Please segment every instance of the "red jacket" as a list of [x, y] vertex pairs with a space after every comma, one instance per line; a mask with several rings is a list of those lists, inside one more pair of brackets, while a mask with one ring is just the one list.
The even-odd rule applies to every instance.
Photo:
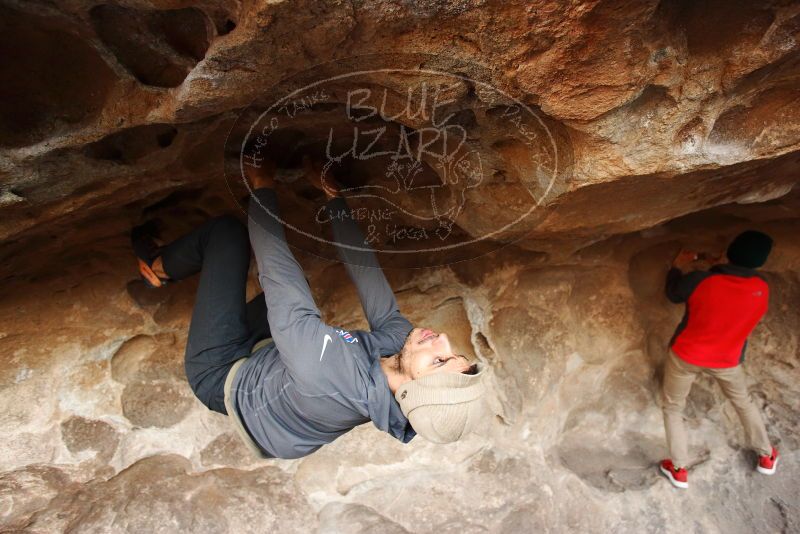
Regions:
[[673, 352], [689, 364], [712, 368], [725, 368], [737, 366], [743, 361], [748, 336], [766, 312], [768, 306], [769, 288], [767, 282], [754, 270], [732, 265], [718, 265], [707, 271], [697, 271], [685, 274], [674, 268], [667, 275], [666, 295], [674, 303], [686, 302], [686, 312], [670, 343]]

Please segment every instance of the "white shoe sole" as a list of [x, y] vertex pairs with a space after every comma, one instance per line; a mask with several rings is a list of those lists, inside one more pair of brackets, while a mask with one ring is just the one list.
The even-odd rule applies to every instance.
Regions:
[[678, 481], [673, 477], [671, 473], [662, 466], [659, 466], [661, 472], [666, 476], [673, 486], [682, 489], [688, 489], [688, 482], [684, 482]]
[[770, 469], [764, 468], [759, 465], [756, 466], [757, 471], [762, 474], [767, 475], [773, 475], [776, 471], [777, 465], [780, 457], [778, 457], [775, 461], [772, 468]]

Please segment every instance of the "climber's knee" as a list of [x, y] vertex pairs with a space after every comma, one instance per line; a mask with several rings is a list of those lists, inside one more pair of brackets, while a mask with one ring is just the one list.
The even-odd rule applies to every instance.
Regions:
[[686, 402], [686, 396], [669, 391], [669, 387], [664, 387], [661, 392], [662, 408], [665, 414], [667, 413], [678, 414], [682, 414], [685, 408]]
[[664, 398], [662, 405], [662, 411], [666, 414], [682, 414], [684, 410], [685, 406], [685, 402], [680, 402], [670, 401]]
[[210, 245], [215, 249], [224, 248], [244, 249], [249, 247], [249, 241], [248, 232], [246, 226], [233, 216], [229, 215], [221, 215], [211, 219], [205, 223], [203, 231], [203, 247], [205, 248]]
[[242, 237], [247, 238], [247, 229], [243, 223], [231, 215], [220, 215], [210, 220], [210, 231], [216, 235], [220, 235], [229, 238], [237, 239]]
[[222, 372], [219, 368], [209, 367], [193, 360], [190, 356], [185, 361], [185, 371], [187, 379], [191, 389], [198, 400], [210, 410], [222, 413], [226, 413], [221, 397], [220, 393], [223, 386], [226, 373]]

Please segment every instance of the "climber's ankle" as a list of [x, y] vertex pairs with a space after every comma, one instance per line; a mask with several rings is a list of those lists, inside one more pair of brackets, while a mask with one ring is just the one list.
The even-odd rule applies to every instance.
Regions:
[[164, 270], [162, 258], [159, 256], [152, 262], [151, 268], [158, 277], [162, 279], [171, 279]]

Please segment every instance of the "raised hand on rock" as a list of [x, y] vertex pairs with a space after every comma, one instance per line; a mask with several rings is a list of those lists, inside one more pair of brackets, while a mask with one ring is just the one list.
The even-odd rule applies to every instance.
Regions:
[[682, 270], [698, 259], [698, 255], [696, 251], [689, 250], [685, 249], [681, 249], [673, 261], [672, 266]]
[[703, 254], [701, 258], [711, 266], [723, 263], [725, 263], [726, 258], [725, 257], [725, 252], [710, 253]]
[[265, 159], [259, 162], [259, 166], [255, 166], [245, 163], [243, 167], [245, 176], [253, 190], [264, 188], [274, 188], [275, 184], [274, 178], [276, 169], [273, 161]]
[[324, 193], [329, 200], [336, 197], [340, 196], [340, 187], [330, 173], [325, 173], [323, 168], [317, 161], [313, 161], [308, 155], [304, 155], [302, 161], [305, 178], [310, 184]]

